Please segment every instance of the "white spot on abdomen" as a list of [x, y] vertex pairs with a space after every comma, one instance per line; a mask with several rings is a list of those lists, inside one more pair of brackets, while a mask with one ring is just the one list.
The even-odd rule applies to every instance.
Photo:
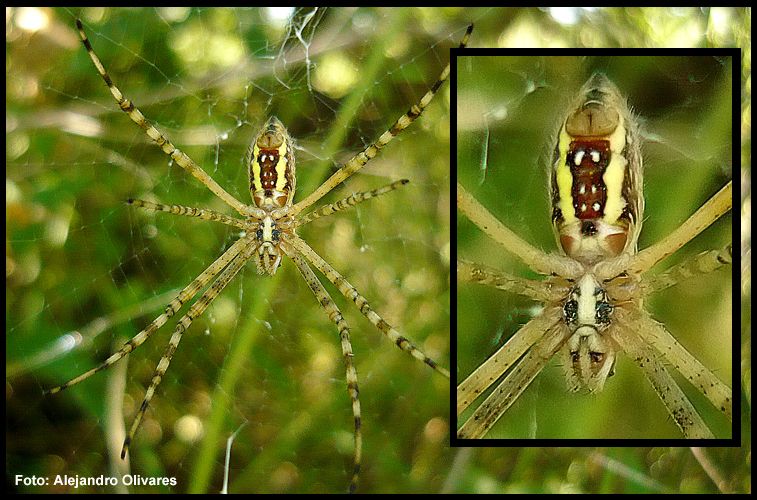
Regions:
[[580, 150], [575, 153], [574, 158], [574, 165], [576, 166], [580, 166], [583, 158], [585, 154], [585, 150]]

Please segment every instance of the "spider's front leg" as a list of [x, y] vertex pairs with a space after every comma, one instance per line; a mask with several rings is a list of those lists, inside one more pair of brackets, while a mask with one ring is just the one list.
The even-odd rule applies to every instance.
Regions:
[[150, 336], [164, 325], [167, 321], [212, 280], [239, 255], [247, 243], [239, 239], [179, 293], [165, 308], [164, 312], [154, 320], [150, 324], [122, 346], [117, 352], [113, 354], [98, 366], [61, 385], [45, 391], [46, 394], [54, 394], [61, 391], [86, 379], [98, 372], [106, 369], [117, 362], [144, 343]]
[[517, 257], [532, 269], [537, 272], [544, 275], [557, 275], [568, 278], [582, 275], [584, 271], [584, 266], [574, 259], [561, 255], [544, 253], [528, 243], [503, 224], [486, 208], [477, 201], [462, 185], [457, 183], [457, 207], [466, 217], [504, 249]]
[[732, 390], [707, 368], [670, 334], [665, 326], [652, 319], [648, 313], [641, 309], [627, 312], [619, 308], [617, 320], [621, 327], [636, 333], [642, 340], [664, 356], [666, 360], [707, 398], [715, 408], [719, 409], [728, 419], [732, 421]]
[[118, 104], [120, 109], [125, 112], [134, 123], [138, 125], [153, 142], [167, 155], [181, 167], [192, 175], [229, 206], [242, 215], [248, 215], [248, 206], [243, 204], [225, 190], [196, 163], [187, 155], [174, 146], [168, 138], [146, 119], [142, 112], [130, 100], [125, 98], [121, 91], [114, 83], [93, 48], [84, 30], [81, 20], [77, 18], [76, 25], [82, 42], [89, 56], [101, 77], [108, 87], [113, 97]]
[[201, 316], [208, 307], [245, 265], [252, 255], [255, 245], [248, 239], [243, 238], [237, 241], [242, 243], [241, 250], [218, 276], [200, 298], [195, 301], [185, 315], [178, 321], [165, 352], [156, 368], [142, 403], [135, 417], [132, 425], [123, 445], [121, 457], [124, 458], [140, 424], [146, 410], [158, 386], [161, 382], [176, 350], [184, 334], [195, 319]]
[[641, 369], [661, 399], [676, 424], [687, 439], [711, 439], [715, 437], [702, 419], [697, 411], [670, 374], [654, 349], [643, 341], [633, 329], [636, 325], [626, 322], [624, 312], [619, 310], [619, 320], [610, 332], [613, 338]]

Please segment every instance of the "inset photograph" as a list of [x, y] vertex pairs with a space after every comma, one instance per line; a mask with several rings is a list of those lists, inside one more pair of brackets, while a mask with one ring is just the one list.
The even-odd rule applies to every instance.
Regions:
[[456, 442], [462, 444], [470, 440], [564, 440], [567, 446], [593, 440], [704, 440], [727, 443], [733, 436], [733, 365], [738, 362], [738, 339], [732, 338], [734, 321], [732, 243], [733, 168], [738, 162], [738, 101], [739, 51], [703, 51], [540, 51], [469, 53], [457, 57], [457, 321]]

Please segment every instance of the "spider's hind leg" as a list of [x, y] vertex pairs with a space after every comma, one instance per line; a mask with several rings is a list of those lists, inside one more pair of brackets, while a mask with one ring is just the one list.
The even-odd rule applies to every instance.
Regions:
[[354, 286], [349, 283], [346, 279], [321, 257], [303, 240], [295, 236], [288, 242], [337, 287], [344, 297], [354, 302], [359, 311], [380, 331], [393, 343], [399, 348], [432, 368], [449, 379], [450, 375], [448, 370], [438, 365], [438, 363], [418, 349], [408, 338], [402, 335], [373, 310], [366, 298], [361, 295]]
[[352, 401], [352, 405], [354, 421], [354, 436], [355, 442], [353, 475], [349, 487], [349, 492], [353, 493], [357, 487], [361, 465], [362, 449], [361, 410], [359, 398], [358, 379], [356, 370], [353, 361], [353, 355], [349, 328], [340, 311], [303, 257], [295, 252], [287, 252], [298, 268], [301, 274], [321, 306], [327, 314], [329, 318], [337, 327], [341, 341], [341, 346], [344, 359], [348, 392]]
[[[416, 120], [430, 103], [450, 74], [450, 64], [447, 64], [437, 80], [418, 102], [412, 105], [408, 111], [397, 119], [391, 127], [379, 137], [376, 141], [354, 156], [314, 191], [304, 199], [294, 205], [292, 213], [296, 215], [311, 206], [337, 186], [362, 168], [379, 153], [379, 151]], [[472, 23], [468, 27], [458, 48], [464, 48], [467, 44], [473, 29]]]
[[671, 417], [687, 439], [713, 439], [714, 436], [692, 404], [675, 381], [652, 347], [644, 343], [633, 330], [629, 330], [620, 319], [616, 323], [617, 327], [611, 330], [614, 339], [642, 370], [668, 410]]
[[[159, 362], [152, 377], [151, 383], [146, 392], [142, 403], [136, 415], [122, 448], [121, 457], [124, 458], [140, 424], [148, 405], [161, 381], [180, 342], [184, 332], [188, 329], [194, 319], [202, 315], [206, 309], [243, 267], [250, 257], [253, 246], [248, 246], [236, 255], [226, 268], [221, 272], [209, 288], [204, 292], [202, 296], [193, 303], [189, 310], [178, 322], [163, 356]], [[236, 242], [249, 243], [243, 239]]]

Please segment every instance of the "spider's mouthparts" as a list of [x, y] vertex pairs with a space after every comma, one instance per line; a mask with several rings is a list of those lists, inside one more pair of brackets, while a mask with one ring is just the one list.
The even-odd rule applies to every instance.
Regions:
[[262, 275], [266, 274], [273, 276], [280, 265], [282, 257], [280, 249], [271, 242], [265, 241], [258, 247], [258, 253], [257, 266], [258, 274]]

